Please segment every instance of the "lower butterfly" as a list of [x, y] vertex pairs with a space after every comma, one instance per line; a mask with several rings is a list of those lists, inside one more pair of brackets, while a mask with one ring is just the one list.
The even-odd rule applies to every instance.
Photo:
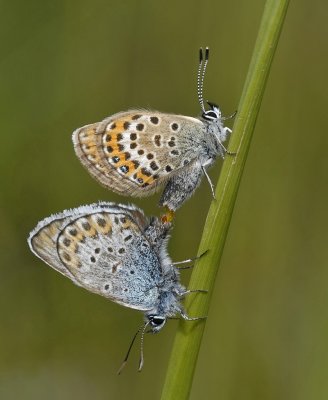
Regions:
[[[53, 215], [41, 221], [29, 235], [28, 244], [34, 254], [54, 269], [73, 281], [77, 285], [127, 307], [142, 311], [145, 319], [134, 338], [141, 332], [142, 340], [148, 326], [154, 334], [162, 329], [168, 318], [179, 316], [186, 320], [196, 320], [200, 318], [190, 318], [185, 312], [180, 302], [182, 297], [194, 291], [188, 290], [180, 284], [179, 271], [175, 264], [193, 261], [189, 259], [179, 263], [173, 263], [167, 254], [167, 242], [171, 224], [162, 222], [156, 218], [148, 219], [140, 209], [134, 206], [117, 205], [113, 203], [100, 202], [100, 203], [83, 206]], [[143, 367], [143, 351], [141, 351], [139, 370]]]

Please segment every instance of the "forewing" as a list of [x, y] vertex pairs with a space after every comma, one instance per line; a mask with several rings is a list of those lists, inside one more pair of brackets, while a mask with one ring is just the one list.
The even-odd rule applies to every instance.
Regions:
[[47, 221], [41, 229], [31, 235], [29, 242], [32, 249], [36, 254], [54, 268], [88, 290], [111, 299], [116, 302], [131, 308], [146, 310], [153, 308], [158, 296], [158, 285], [161, 278], [161, 268], [157, 255], [143, 233], [148, 223], [142, 212], [134, 207], [116, 206], [109, 203], [102, 203], [98, 205], [81, 207], [70, 211], [71, 215], [61, 219], [63, 214], [58, 214]]
[[161, 186], [175, 173], [197, 157], [198, 150], [195, 141], [203, 127], [202, 121], [194, 118], [177, 115], [166, 114], [155, 111], [133, 110], [113, 115], [100, 123], [86, 126], [77, 130], [73, 134], [73, 141], [76, 153], [82, 163], [95, 178], [101, 183], [112, 190], [127, 195], [144, 196], [156, 191], [157, 187]]

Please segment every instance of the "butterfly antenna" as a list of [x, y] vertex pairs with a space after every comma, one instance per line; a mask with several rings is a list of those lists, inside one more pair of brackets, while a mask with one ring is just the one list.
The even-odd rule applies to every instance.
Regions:
[[204, 79], [207, 66], [209, 57], [209, 49], [207, 46], [205, 49], [205, 56], [202, 48], [200, 48], [199, 57], [199, 64], [197, 78], [197, 86], [198, 98], [202, 111], [205, 112], [205, 109], [203, 95], [203, 91]]
[[120, 375], [126, 364], [128, 360], [131, 350], [136, 339], [141, 330], [142, 329], [143, 329], [145, 325], [143, 325], [139, 327], [132, 340], [130, 344], [129, 348], [122, 364], [117, 373], [119, 375]]
[[202, 111], [205, 112], [204, 102], [203, 97], [201, 83], [201, 76], [203, 61], [203, 50], [204, 49], [200, 48], [199, 53], [199, 63], [197, 77], [197, 90], [198, 98]]
[[144, 337], [146, 329], [149, 323], [148, 321], [144, 326], [141, 335], [141, 340], [140, 355], [139, 366], [138, 371], [140, 372], [142, 370], [144, 363], [144, 356], [143, 352], [144, 344]]

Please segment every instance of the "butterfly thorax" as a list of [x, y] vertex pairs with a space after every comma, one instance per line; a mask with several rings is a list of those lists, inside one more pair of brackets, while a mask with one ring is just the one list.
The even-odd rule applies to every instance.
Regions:
[[146, 314], [146, 316], [155, 314], [156, 315], [160, 315], [166, 318], [175, 316], [181, 312], [180, 297], [179, 293], [183, 293], [185, 290], [183, 286], [176, 280], [170, 280], [167, 276], [161, 287], [159, 287], [159, 294], [157, 303], [155, 307]]
[[222, 149], [222, 144], [227, 138], [227, 128], [223, 125], [221, 117], [211, 121], [206, 120], [202, 120], [204, 124], [207, 135], [206, 137], [209, 150], [209, 155], [210, 153], [214, 159], [219, 155], [224, 157], [223, 147]]
[[[160, 224], [156, 218], [149, 227], [158, 230], [154, 236], [160, 237], [157, 252], [160, 264], [161, 276], [157, 284], [157, 289], [158, 297], [153, 309], [149, 311], [146, 315], [160, 315], [166, 318], [174, 316], [181, 311], [180, 301], [181, 293], [185, 293], [185, 288], [180, 283], [179, 271], [173, 264], [166, 251], [168, 238], [167, 234], [170, 226], [170, 224]], [[162, 236], [158, 234], [161, 229], [163, 231]], [[146, 233], [149, 234], [151, 230]]]

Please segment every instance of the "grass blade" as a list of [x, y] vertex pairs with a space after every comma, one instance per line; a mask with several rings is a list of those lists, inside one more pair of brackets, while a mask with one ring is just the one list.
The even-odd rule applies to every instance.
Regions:
[[[227, 156], [222, 169], [216, 189], [216, 199], [211, 204], [206, 221], [198, 255], [208, 249], [208, 253], [198, 261], [191, 278], [189, 288], [200, 288], [209, 290], [208, 294], [187, 297], [185, 304], [186, 308], [191, 316], [203, 316], [208, 314], [211, 297], [231, 218], [240, 181], [246, 160], [250, 143], [273, 58], [288, 7], [289, 0], [267, 0], [261, 22], [258, 35], [240, 103], [238, 108], [238, 112], [228, 150], [237, 152], [237, 156]], [[172, 351], [162, 395], [162, 400], [177, 399], [181, 400], [188, 399], [206, 321], [202, 320], [197, 322], [180, 321]]]

